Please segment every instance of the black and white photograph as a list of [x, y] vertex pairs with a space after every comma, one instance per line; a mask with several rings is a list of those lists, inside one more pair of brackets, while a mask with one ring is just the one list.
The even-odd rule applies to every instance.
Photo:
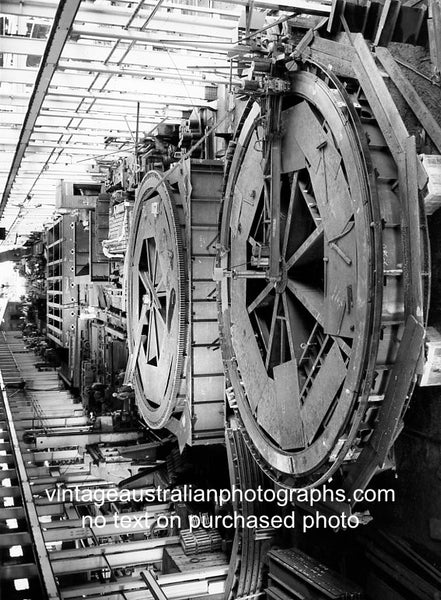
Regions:
[[0, 600], [441, 600], [441, 0], [0, 0]]

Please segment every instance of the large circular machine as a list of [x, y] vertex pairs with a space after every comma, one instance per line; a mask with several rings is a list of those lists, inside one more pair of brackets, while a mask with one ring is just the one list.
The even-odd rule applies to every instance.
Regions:
[[143, 416], [150, 427], [159, 428], [166, 424], [176, 406], [186, 341], [186, 296], [184, 254], [181, 228], [171, 191], [165, 182], [161, 182], [161, 173], [151, 172], [146, 175], [139, 189], [134, 212], [133, 232], [129, 252], [131, 259], [128, 292], [130, 322], [128, 337], [132, 355], [135, 388], [145, 401], [139, 405]]
[[[290, 92], [250, 98], [230, 147], [222, 212], [217, 268], [222, 272], [219, 294], [219, 313], [223, 358], [230, 386], [230, 402], [240, 420], [244, 436], [259, 464], [280, 485], [303, 487], [319, 485], [345, 465], [353, 484], [365, 485], [374, 472], [385, 463], [412, 386], [420, 352], [427, 295], [421, 274], [428, 272], [423, 212], [416, 205], [416, 229], [411, 229], [406, 195], [397, 165], [359, 82], [349, 79], [343, 84], [320, 65], [307, 61], [285, 76]], [[418, 159], [414, 151], [408, 160]]]
[[154, 429], [166, 427], [177, 435], [181, 448], [186, 444], [214, 442], [224, 438], [223, 370], [218, 337], [215, 285], [212, 274], [216, 250], [217, 224], [222, 182], [222, 165], [216, 160], [191, 160], [165, 174], [153, 171], [146, 174], [137, 192], [127, 258], [128, 324], [128, 337], [130, 357], [125, 380], [132, 383], [140, 411], [147, 425]]
[[420, 362], [428, 300], [428, 246], [424, 210], [416, 182], [422, 180], [416, 151], [391, 98], [381, 105], [375, 90], [360, 79], [336, 76], [317, 63], [306, 60], [271, 66], [244, 84], [250, 99], [238, 107], [239, 122], [226, 156], [224, 178], [220, 161], [200, 160], [182, 161], [166, 173], [148, 172], [137, 191], [127, 261], [129, 362], [125, 378], [135, 389], [138, 406], [148, 426], [155, 429], [165, 427], [177, 435], [181, 448], [186, 444], [219, 442], [224, 438], [224, 374], [227, 380], [227, 397], [245, 441], [260, 467], [279, 485], [290, 487], [318, 486], [332, 477], [349, 488], [365, 487], [376, 471], [390, 465], [389, 452], [398, 433]]

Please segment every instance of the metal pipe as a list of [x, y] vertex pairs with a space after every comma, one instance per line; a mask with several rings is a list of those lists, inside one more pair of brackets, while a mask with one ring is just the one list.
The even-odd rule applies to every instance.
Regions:
[[[153, 71], [120, 68], [116, 68], [105, 66], [101, 66], [100, 64], [86, 63], [78, 61], [70, 61], [66, 62], [60, 61], [59, 67], [64, 71], [77, 71], [90, 73], [92, 72], [115, 75], [146, 78], [150, 77], [156, 80], [167, 79], [180, 81], [182, 80], [204, 84], [211, 83], [223, 84], [227, 83], [228, 78], [223, 76], [213, 76], [209, 75], [205, 77], [200, 76], [199, 72], [196, 74], [192, 74], [191, 71], [180, 70], [178, 74], [175, 69], [175, 71], [170, 72], [170, 68], [165, 69], [159, 68]], [[237, 77], [237, 83], [239, 84], [241, 80]]]

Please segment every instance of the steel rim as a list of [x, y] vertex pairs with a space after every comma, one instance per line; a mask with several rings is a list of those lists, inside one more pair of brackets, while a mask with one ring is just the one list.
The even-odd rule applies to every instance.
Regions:
[[141, 413], [148, 425], [154, 428], [161, 428], [167, 423], [176, 405], [185, 343], [185, 330], [182, 322], [185, 309], [185, 275], [180, 228], [177, 220], [173, 197], [159, 173], [150, 172], [145, 177], [139, 189], [134, 208], [132, 232], [128, 250], [129, 264], [128, 287], [128, 338], [130, 353], [134, 355], [133, 384]]
[[[328, 193], [339, 176], [349, 191], [350, 213], [335, 217], [318, 195], [323, 195], [317, 173], [326, 181], [314, 163], [314, 156], [298, 169], [286, 170], [281, 182], [281, 206], [287, 222], [295, 216], [307, 214], [306, 226], [296, 232], [297, 238], [281, 228], [282, 266], [278, 282], [225, 278], [221, 286], [220, 314], [226, 370], [234, 391], [243, 431], [256, 457], [277, 481], [289, 484], [316, 485], [332, 474], [344, 460], [353, 460], [370, 433], [363, 434], [360, 425], [366, 416], [370, 398], [381, 385], [382, 376], [376, 372], [380, 355], [394, 354], [396, 343], [380, 339], [380, 322], [391, 296], [395, 298], [391, 316], [397, 319], [393, 336], [398, 339], [402, 330], [403, 290], [395, 284], [384, 285], [383, 268], [388, 268], [381, 230], [380, 205], [389, 202], [390, 213], [395, 210], [396, 198], [377, 185], [363, 127], [347, 95], [338, 83], [322, 69], [316, 65], [294, 75], [292, 79], [294, 94], [283, 104], [286, 114], [304, 104], [309, 110], [310, 136], [297, 132], [295, 138], [305, 156], [313, 138], [313, 129], [319, 123], [325, 133], [325, 144], [337, 149], [341, 174], [327, 180]], [[264, 192], [244, 187], [243, 165], [259, 162], [255, 156], [260, 124], [260, 108], [255, 104], [244, 119], [234, 142], [236, 149], [228, 169], [221, 229], [221, 249], [217, 264], [227, 269], [244, 263], [248, 266], [262, 241], [253, 236], [254, 251], [250, 249], [250, 232], [263, 213]], [[305, 357], [295, 340], [301, 330], [299, 324], [292, 326], [293, 314], [310, 324], [300, 343], [317, 343], [324, 358], [313, 377], [300, 368]], [[308, 378], [311, 390], [317, 383], [320, 370], [335, 389], [323, 388], [328, 400], [319, 404], [315, 422], [309, 418], [315, 407], [311, 403], [307, 422], [300, 420], [308, 398]], [[274, 388], [299, 389], [297, 411], [292, 410], [292, 394], [277, 405]], [[386, 239], [386, 249], [399, 261], [401, 240], [399, 234]], [[260, 367], [252, 376], [244, 357], [244, 339], [247, 343], [247, 353]], [[352, 300], [351, 311], [337, 309], [349, 296], [339, 293], [348, 286]], [[237, 189], [242, 197], [257, 198], [257, 202], [242, 203], [238, 222]], [[290, 212], [290, 201], [298, 197], [304, 203]], [[258, 409], [264, 393], [267, 398], [268, 411]], [[308, 205], [319, 205], [318, 214], [313, 215]], [[310, 334], [316, 329], [316, 342]], [[258, 398], [257, 388], [263, 391]]]

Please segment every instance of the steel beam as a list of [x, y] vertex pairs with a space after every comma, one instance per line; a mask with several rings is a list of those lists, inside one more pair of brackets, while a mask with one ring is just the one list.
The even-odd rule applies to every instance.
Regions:
[[63, 575], [84, 572], [88, 572], [101, 569], [116, 568], [161, 562], [163, 555], [164, 548], [169, 545], [179, 546], [179, 536], [171, 536], [163, 538], [157, 538], [153, 540], [143, 540], [139, 542], [131, 542], [67, 550], [56, 551], [51, 553], [51, 564], [56, 575]]
[[[217, 60], [212, 57], [202, 57], [195, 49], [193, 54], [181, 54], [174, 51], [171, 56], [169, 52], [159, 51], [153, 52], [149, 49], [143, 49], [138, 46], [127, 53], [127, 48], [122, 47], [112, 54], [112, 63], [141, 67], [147, 64], [152, 68], [174, 67], [184, 70], [190, 66], [197, 64], [200, 69], [204, 68], [211, 72], [218, 66], [225, 66], [225, 60]], [[82, 61], [104, 63], [108, 57], [109, 51], [108, 47], [98, 45], [68, 41], [65, 46], [62, 56], [63, 60]], [[17, 36], [6, 35], [0, 37], [0, 46], [4, 52], [20, 55], [43, 55], [46, 40], [34, 38], [25, 38]], [[175, 41], [169, 41], [167, 45], [179, 45], [179, 38]], [[145, 43], [146, 37], [145, 35], [142, 42]]]
[[402, 71], [387, 48], [380, 47], [376, 49], [376, 55], [393, 82], [396, 86], [437, 148], [441, 154], [441, 128], [431, 111], [424, 102], [408, 79], [403, 75]]
[[[41, 113], [40, 118], [45, 118], [78, 119], [92, 121], [99, 121], [127, 123], [131, 126], [136, 124], [131, 115], [130, 114], [126, 122], [123, 115], [114, 114], [110, 116], [104, 112], [83, 113], [75, 112], [64, 112], [48, 110], [42, 110]], [[141, 116], [140, 125], [149, 128], [163, 121], [164, 116], [158, 115], [149, 115], [145, 117]], [[166, 116], [167, 122], [173, 122], [180, 123], [183, 117], [170, 117]], [[103, 147], [101, 150], [106, 151]]]
[[[39, 574], [38, 569], [36, 564], [30, 563], [19, 563], [17, 564], [7, 564], [1, 566], [1, 573], [2, 581], [12, 580], [26, 578], [33, 578], [38, 577]], [[59, 599], [58, 592], [57, 595], [50, 596], [51, 599]]]
[[76, 426], [87, 425], [88, 421], [88, 416], [57, 418], [49, 417], [45, 414], [43, 418], [36, 417], [32, 419], [24, 419], [16, 421], [16, 428], [19, 429], [39, 428], [43, 427], [47, 428], [69, 426]]
[[[325, 2], [306, 0], [286, 0], [282, 2], [275, 0], [254, 0], [253, 7], [265, 9], [303, 12], [325, 16], [331, 13], [331, 2]], [[88, 7], [82, 6], [78, 14], [78, 20], [92, 23], [125, 26], [127, 19], [132, 16], [133, 10], [116, 7]], [[53, 14], [55, 0], [28, 0], [18, 3], [11, 1], [2, 0], [2, 13], [50, 18]], [[176, 9], [203, 11], [202, 7], [183, 5], [177, 5], [169, 2], [163, 5], [165, 10]], [[221, 8], [208, 8], [215, 14], [231, 15], [232, 19], [238, 20], [241, 12], [234, 13], [226, 11], [225, 6]], [[249, 7], [249, 0], [224, 0], [223, 5], [227, 4], [238, 7]], [[139, 27], [148, 15], [148, 11], [140, 11], [137, 20], [133, 21], [132, 26]], [[154, 6], [155, 2], [149, 2], [150, 6]]]
[[[49, 173], [45, 172], [45, 181], [49, 186], [52, 181], [56, 187], [60, 179], [66, 178], [67, 173], [70, 177], [81, 178], [83, 182], [90, 183], [96, 182], [96, 178], [91, 178], [89, 173], [83, 172], [74, 172], [66, 165], [62, 171]], [[19, 176], [16, 180], [24, 185], [28, 180], [35, 180], [40, 174], [40, 170], [36, 171], [28, 171], [24, 174]], [[54, 198], [49, 201], [47, 203], [54, 207]], [[6, 213], [9, 207], [4, 210], [6, 215]], [[34, 191], [32, 195], [34, 199]]]
[[[126, 127], [128, 122], [131, 127], [136, 125], [135, 116], [126, 113], [111, 113], [103, 111], [89, 112], [76, 112], [73, 110], [47, 109], [41, 109], [39, 119], [85, 119], [89, 121], [104, 121], [112, 123], [118, 122], [119, 126], [125, 123]], [[161, 123], [165, 117], [169, 121], [179, 123], [182, 119], [182, 114], [178, 115], [175, 110], [173, 116], [159, 115], [154, 113], [142, 114], [140, 120], [140, 126], [150, 128], [156, 124]], [[0, 113], [2, 117], [1, 121], [4, 125], [8, 123], [13, 124], [14, 122], [19, 123], [22, 119], [22, 113]], [[123, 118], [126, 116], [127, 121]]]
[[147, 588], [151, 593], [154, 599], [155, 600], [167, 600], [167, 598], [157, 581], [153, 574], [149, 569], [145, 571], [141, 571], [140, 574]]
[[0, 458], [0, 464], [5, 464], [8, 466], [14, 466], [15, 464], [13, 456], [10, 454], [5, 454], [7, 455], [2, 455]]
[[[127, 90], [116, 90], [112, 91], [108, 89], [101, 91], [94, 91], [90, 93], [84, 88], [78, 87], [78, 91], [72, 87], [50, 86], [47, 94], [48, 98], [84, 98], [92, 100], [112, 101], [117, 103], [124, 102], [128, 103], [135, 102], [140, 102], [141, 105], [155, 105], [163, 107], [166, 105], [188, 108], [188, 95], [177, 89], [173, 95], [153, 93], [143, 93], [141, 99], [139, 94], [135, 93], [128, 93]], [[5, 92], [0, 94], [0, 100], [10, 106], [16, 99], [28, 102], [31, 94], [23, 93], [9, 93]], [[213, 108], [213, 102], [194, 98], [195, 106]], [[28, 70], [19, 70], [25, 77]], [[17, 76], [14, 80], [16, 83]]]
[[89, 444], [104, 443], [115, 443], [138, 439], [142, 436], [142, 432], [138, 431], [126, 431], [122, 432], [96, 433], [91, 432], [77, 433], [71, 433], [64, 435], [56, 435], [36, 436], [36, 448], [41, 449], [61, 447], [69, 445], [84, 447]]
[[[230, 79], [228, 75], [214, 75], [210, 74], [202, 75], [198, 69], [195, 73], [189, 70], [183, 70], [179, 71], [176, 69], [163, 67], [156, 70], [123, 68], [125, 67], [113, 65], [108, 66], [95, 62], [84, 63], [84, 61], [68, 61], [64, 62], [60, 61], [59, 67], [66, 71], [77, 71], [91, 73], [99, 73], [107, 75], [129, 76], [133, 77], [150, 78], [154, 80], [170, 80], [194, 82], [198, 83], [203, 86], [206, 84], [227, 84]], [[233, 79], [233, 83], [240, 83], [240, 79]]]
[[[311, 0], [287, 0], [284, 2], [280, 2], [277, 0], [256, 0], [252, 3], [254, 7], [269, 10], [278, 10], [302, 12], [326, 16], [331, 13], [331, 2], [325, 1], [323, 2]], [[249, 0], [225, 0], [223, 4], [227, 4], [244, 7], [249, 7]]]
[[6, 533], [0, 534], [0, 548], [9, 548], [12, 546], [17, 545], [24, 546], [32, 544], [32, 540], [31, 535], [27, 532], [15, 532], [14, 533], [12, 529], [10, 533]]
[[25, 118], [7, 182], [0, 203], [0, 217], [1, 217], [7, 202], [16, 176], [27, 147], [53, 75], [57, 66], [70, 30], [80, 4], [82, 0], [60, 0], [38, 73], [33, 91]]
[[[20, 208], [23, 210], [34, 210], [39, 209], [39, 211], [43, 210], [53, 210], [54, 206], [53, 202], [48, 203], [39, 201], [40, 199], [44, 199], [46, 194], [53, 194], [56, 190], [56, 185], [54, 181], [54, 186], [52, 187], [47, 186], [43, 188], [39, 187], [33, 191], [32, 200], [33, 198], [33, 203], [25, 207], [21, 206]], [[29, 189], [29, 182], [20, 185], [14, 186], [13, 190], [13, 194], [21, 194], [26, 193]], [[13, 214], [17, 211], [12, 210], [8, 212], [8, 209], [5, 209], [5, 216], [8, 214]], [[34, 422], [36, 421], [34, 418]]]
[[[141, 106], [145, 106], [151, 109], [164, 110], [165, 106], [172, 107], [176, 110], [188, 110], [188, 98], [181, 96], [161, 96], [150, 94], [151, 100], [148, 94], [142, 97], [123, 92], [105, 93], [88, 93], [86, 89], [75, 91], [69, 88], [64, 91], [60, 91], [58, 87], [57, 90], [49, 89], [47, 96], [47, 102], [53, 102], [53, 107], [62, 103], [62, 100], [75, 99], [82, 99], [93, 100], [107, 106], [121, 106], [122, 103], [129, 106], [133, 103], [139, 102]], [[18, 106], [27, 106], [30, 96], [27, 94], [0, 94], [0, 104], [6, 108], [10, 108], [11, 104]], [[195, 106], [209, 108], [213, 108], [212, 103], [202, 100], [195, 100]], [[19, 134], [18, 130], [13, 133]]]
[[[100, 490], [100, 499], [102, 498], [104, 502], [120, 502], [124, 503], [134, 501], [139, 501], [140, 497], [147, 497], [147, 487], [145, 494], [135, 490], [130, 490], [130, 495], [127, 489], [118, 490], [114, 487], [105, 488], [101, 487]], [[87, 486], [87, 480], [84, 486], [71, 486], [68, 488], [72, 490], [72, 497], [67, 491], [63, 493], [63, 500], [75, 500], [76, 504], [83, 504], [88, 505], [94, 503], [90, 501], [91, 496], [93, 495]], [[46, 494], [45, 494], [37, 500], [37, 504], [41, 506], [52, 502]], [[54, 500], [58, 502], [57, 494], [56, 492]], [[48, 492], [52, 493], [53, 488]], [[147, 508], [145, 512], [150, 512]], [[89, 488], [92, 490], [96, 488]], [[107, 494], [103, 492], [110, 492]]]
[[[82, 475], [77, 481], [64, 481], [63, 477], [59, 478], [55, 477], [42, 478], [41, 480], [35, 479], [31, 479], [31, 485], [34, 495], [40, 495], [46, 492], [53, 483], [58, 483], [62, 481], [66, 486], [81, 486], [81, 482], [86, 478]], [[106, 484], [106, 482], [102, 479], [92, 479], [89, 474], [87, 477], [88, 486], [98, 488]]]
[[[6, 487], [0, 486], [0, 498], [6, 498], [8, 497], [17, 498], [21, 496], [21, 491], [20, 487], [16, 486]], [[4, 450], [5, 449], [3, 445], [0, 445], [0, 450]], [[6, 449], [9, 451], [11, 450], [10, 446]]]
[[[158, 31], [186, 33], [189, 25], [193, 22], [196, 31], [195, 35], [208, 36], [216, 38], [227, 38], [230, 32], [236, 26], [234, 20], [205, 17], [178, 15], [168, 11], [166, 14], [160, 13], [155, 16], [154, 27]], [[81, 7], [78, 13], [78, 21], [100, 25], [105, 25], [125, 27], [127, 21], [133, 14], [133, 10], [118, 9], [108, 5], [102, 6], [92, 4]], [[2, 1], [2, 14], [19, 14], [23, 15], [25, 11], [30, 15], [50, 18], [53, 13], [55, 3], [47, 0], [29, 0], [22, 3], [23, 7], [21, 11], [13, 2]], [[143, 15], [139, 14], [130, 25], [134, 28], [140, 28], [148, 15], [148, 11], [143, 11]]]
[[[86, 163], [80, 164], [73, 163], [68, 165], [66, 160], [66, 163], [49, 163], [49, 170], [44, 172], [48, 175], [52, 175], [65, 174], [67, 165], [69, 168], [69, 173], [71, 173], [75, 176], [90, 178], [101, 174], [98, 172], [92, 172], [88, 170]], [[40, 172], [40, 168], [35, 169], [35, 163], [24, 162], [24, 166], [17, 178], [24, 177], [35, 174], [36, 172]]]
[[[181, 584], [176, 584], [164, 587], [168, 600], [180, 600], [184, 599], [201, 600], [225, 600], [225, 581], [208, 582], [199, 580], [199, 581], [186, 582]], [[152, 594], [144, 588], [144, 590], [132, 591], [124, 591], [124, 600], [154, 600]], [[100, 596], [100, 600], [121, 600], [121, 596], [120, 592], [116, 592], [105, 596]], [[241, 599], [250, 598], [249, 596], [241, 596]], [[77, 600], [83, 600], [82, 598]]]
[[[67, 150], [70, 154], [73, 150], [75, 153], [79, 153], [83, 155], [101, 155], [103, 152], [103, 150], [91, 145], [89, 146], [82, 146], [73, 144], [53, 143], [41, 141], [36, 142], [30, 142], [28, 146], [28, 150], [31, 154], [33, 150], [36, 151], [41, 149], [45, 150], [54, 148]], [[14, 145], [11, 143], [2, 143], [0, 146], [0, 152], [2, 153], [6, 152], [11, 145]]]
[[[154, 523], [158, 513], [163, 513], [168, 512], [168, 504], [161, 504], [149, 508], [156, 509], [142, 512], [122, 513], [117, 516], [115, 515], [105, 516], [105, 525], [98, 527], [83, 527], [83, 519], [75, 519], [63, 520], [45, 524], [43, 535], [46, 542], [62, 541], [76, 539], [82, 539], [94, 537], [120, 536], [135, 533], [145, 533], [150, 531], [152, 523]], [[123, 517], [124, 528], [120, 520], [118, 520]], [[57, 525], [55, 528], [51, 525]]]
[[[70, 473], [82, 473], [87, 476], [90, 472], [90, 466], [82, 463], [76, 463], [68, 465], [63, 465], [61, 468], [63, 474]], [[27, 466], [27, 470], [28, 476], [32, 478], [48, 475], [52, 469], [58, 469], [59, 467], [55, 465], [51, 467], [47, 466], [39, 467]]]
[[65, 511], [65, 505], [62, 503], [40, 504], [36, 500], [36, 507], [37, 513], [39, 517], [48, 516], [55, 516], [64, 515]]
[[[0, 482], [6, 479], [15, 479], [17, 476], [15, 469], [2, 469], [4, 470], [0, 470]], [[1, 459], [2, 457], [0, 455], [0, 465], [1, 463]]]
[[[214, 30], [202, 34], [193, 29], [189, 20], [182, 32], [188, 34], [188, 28], [191, 27], [192, 35], [203, 35], [206, 39], [188, 38], [179, 38], [169, 39], [164, 36], [158, 37], [150, 36], [144, 32], [139, 32], [114, 28], [107, 28], [93, 27], [89, 24], [84, 26], [82, 25], [76, 25], [72, 30], [72, 36], [79, 36], [94, 39], [117, 39], [130, 42], [134, 41], [149, 45], [163, 46], [165, 48], [169, 47], [188, 48], [190, 49], [195, 48], [201, 52], [208, 51], [215, 51], [216, 54], [223, 53], [226, 55], [232, 44], [232, 42], [228, 35], [216, 36], [212, 35]], [[223, 40], [213, 40], [213, 37], [219, 37]]]
[[[203, 569], [175, 573], [164, 575], [159, 575], [158, 579], [158, 583], [165, 591], [169, 597], [193, 598], [189, 588], [186, 588], [187, 594], [176, 596], [169, 594], [173, 587], [179, 585], [190, 585], [196, 582], [204, 582], [220, 580], [224, 580], [228, 573], [228, 565], [224, 565], [217, 567], [210, 567]], [[89, 583], [77, 586], [63, 588], [60, 597], [64, 600], [87, 597], [90, 595], [98, 595], [105, 594], [106, 599], [109, 594], [116, 593], [123, 587], [124, 591], [134, 590], [145, 591], [145, 585], [142, 579], [137, 577], [120, 577], [117, 582], [101, 583]]]
[[[15, 2], [2, 2], [2, 12], [19, 16], [31, 16], [43, 18], [52, 18], [56, 7], [56, 0], [28, 0], [20, 2], [20, 9]], [[196, 5], [192, 5], [190, 10], [203, 14], [214, 14], [229, 18], [234, 21], [238, 19], [241, 13], [236, 9], [228, 9], [220, 7], [204, 7]], [[117, 7], [110, 4], [106, 8], [106, 15], [111, 15], [113, 20], [110, 24], [125, 26], [127, 19], [133, 17], [133, 9], [122, 7]], [[189, 10], [187, 6], [169, 1], [162, 4], [162, 9], [173, 10]], [[147, 11], [156, 6], [158, 0], [144, 0], [142, 10]], [[83, 10], [87, 10], [87, 7], [81, 7], [78, 16], [79, 20], [82, 16], [90, 16], [83, 14]], [[129, 6], [131, 2], [126, 2]], [[144, 14], [140, 12], [139, 15]]]
[[25, 519], [26, 516], [24, 508], [20, 506], [21, 507], [12, 507], [4, 508], [0, 509], [0, 520], [5, 520], [14, 518], [17, 519]]
[[[129, 103], [123, 103], [112, 104], [98, 100], [99, 107], [95, 104], [94, 109], [99, 113], [107, 113], [109, 122], [114, 117], [126, 117], [136, 121], [137, 114], [134, 105]], [[150, 103], [142, 108], [141, 116], [143, 121], [150, 117], [156, 117], [161, 113], [171, 117], [182, 118], [182, 114], [183, 110], [188, 110], [188, 108], [169, 107], [156, 101], [156, 104]], [[54, 101], [46, 99], [43, 110], [48, 112], [59, 111], [74, 114], [78, 107], [78, 100], [63, 101], [59, 99]], [[24, 115], [23, 107], [26, 104], [19, 100], [12, 114], [18, 113]], [[0, 103], [0, 111], [8, 107], [8, 104]]]
[[81, 457], [77, 449], [72, 450], [40, 451], [31, 452], [31, 451], [23, 453], [23, 457], [26, 462], [35, 463], [43, 463], [47, 461], [51, 463], [58, 461], [73, 460]]
[[[118, 513], [118, 518], [123, 517], [126, 521], [134, 522], [130, 526], [129, 530], [139, 525], [138, 521], [140, 517], [145, 518], [149, 518], [158, 514], [168, 511], [170, 507], [170, 503], [160, 503], [156, 504], [147, 504], [143, 511], [125, 512]], [[74, 518], [72, 519], [56, 521], [44, 524], [44, 528], [47, 530], [59, 530], [69, 528], [69, 529], [83, 526], [83, 518]], [[102, 527], [97, 528], [97, 531], [105, 532], [100, 535], [107, 535], [108, 531], [104, 528], [108, 525], [112, 525], [115, 521], [115, 514], [108, 514], [103, 516], [106, 524]], [[120, 532], [124, 530], [121, 526], [119, 529]], [[107, 490], [107, 488], [101, 488], [101, 490]], [[110, 488], [114, 490], [117, 488]]]
[[[140, 106], [156, 106], [164, 109], [165, 105], [183, 109], [188, 109], [189, 100], [187, 95], [183, 95], [179, 89], [176, 89], [176, 93], [171, 96], [154, 93], [143, 93], [142, 96], [136, 94], [131, 94], [124, 91], [112, 92], [105, 91], [88, 93], [86, 90], [73, 91], [68, 88], [65, 90], [55, 89], [49, 89], [48, 97], [81, 98], [103, 102], [114, 102], [118, 104], [122, 102], [127, 103], [140, 103]], [[194, 98], [191, 106], [206, 108], [213, 108], [213, 103], [202, 99]]]
[[[119, 129], [111, 129], [104, 126], [94, 129], [87, 124], [82, 129], [81, 125], [61, 126], [54, 124], [50, 125], [39, 126], [37, 125], [34, 129], [33, 135], [37, 136], [41, 134], [90, 136], [95, 137], [110, 137], [125, 138], [126, 136], [131, 139], [130, 135], [127, 129], [123, 130]], [[19, 136], [19, 132], [4, 124], [0, 124], [0, 136], [5, 132], [17, 133]], [[4, 170], [0, 168], [0, 172]]]
[[[171, 83], [161, 83], [161, 87], [158, 89], [159, 72], [155, 72], [156, 79], [144, 80], [140, 74], [138, 77], [121, 77], [113, 78], [107, 88], [109, 92], [140, 94], [155, 95], [159, 98], [166, 96], [172, 96], [177, 90], [176, 86]], [[93, 74], [78, 73], [74, 76], [71, 74], [60, 72], [56, 72], [53, 78], [53, 85], [59, 87], [77, 90], [82, 88], [86, 90], [92, 85], [94, 76]], [[0, 81], [5, 82], [22, 84], [26, 83], [33, 85], [35, 77], [35, 69], [29, 68], [25, 69], [5, 67], [0, 71]], [[189, 99], [199, 100], [203, 97], [206, 86], [202, 84], [189, 86], [185, 90], [185, 96], [190, 103], [193, 101]], [[14, 116], [14, 110], [5, 114], [5, 116]], [[105, 73], [101, 73], [104, 80], [109, 76]], [[124, 75], [123, 69], [120, 75]]]

